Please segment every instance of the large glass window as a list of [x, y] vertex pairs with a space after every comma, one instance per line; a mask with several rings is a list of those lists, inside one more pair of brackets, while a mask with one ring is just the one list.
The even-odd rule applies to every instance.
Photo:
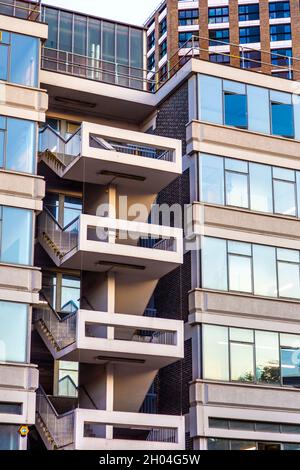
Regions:
[[300, 201], [298, 201], [300, 192], [300, 172], [288, 169], [227, 158], [204, 154], [200, 154], [199, 174], [199, 193], [201, 202], [246, 208], [252, 210], [256, 211], [280, 214], [290, 216], [300, 216]]
[[36, 139], [36, 123], [24, 120], [11, 118], [6, 118], [6, 144], [4, 150], [4, 156], [3, 165], [6, 169], [16, 171], [28, 173], [35, 173]]
[[0, 79], [21, 85], [37, 87], [38, 83], [39, 55], [40, 39], [15, 33], [8, 33], [3, 31], [1, 40], [0, 41]]
[[275, 41], [284, 41], [291, 40], [292, 38], [291, 28], [291, 24], [273, 24], [275, 25], [270, 25], [270, 39], [272, 42]]
[[190, 25], [194, 25], [199, 23], [199, 9], [193, 9], [189, 10], [179, 10], [178, 16], [179, 20], [179, 25], [181, 26]]
[[210, 29], [209, 32], [209, 36], [210, 40], [209, 45], [212, 46], [220, 46], [224, 44], [228, 44], [229, 43], [230, 35], [230, 31], [227, 27], [226, 29]]
[[229, 9], [228, 5], [223, 7], [215, 8], [209, 8], [208, 11], [208, 18], [209, 24], [229, 23]]
[[61, 315], [64, 314], [74, 313], [79, 309], [81, 293], [80, 287], [81, 285], [79, 276], [63, 274], [64, 273], [47, 272], [43, 272], [43, 294], [52, 307]]
[[300, 260], [299, 256], [300, 252], [296, 250], [284, 249], [246, 243], [235, 242], [209, 237], [203, 237], [201, 253], [202, 281], [201, 287], [211, 289], [243, 292], [273, 297], [300, 299]]
[[282, 1], [278, 2], [270, 2], [269, 5], [269, 11], [270, 19], [283, 18], [289, 18], [290, 16], [290, 2], [288, 1]]
[[14, 450], [19, 450], [19, 441], [20, 437], [18, 431], [19, 426], [15, 425], [5, 424], [0, 424], [0, 449], [1, 451]]
[[[295, 138], [300, 140], [300, 126], [299, 97], [290, 93], [280, 92], [263, 88], [204, 75], [199, 74], [198, 82], [199, 114], [199, 120], [220, 124], [229, 125], [254, 131], [289, 138]], [[257, 105], [258, 101], [260, 104], [259, 108]]]
[[12, 302], [0, 301], [0, 361], [5, 362], [14, 362], [23, 363], [27, 362], [27, 343], [28, 321], [28, 305], [15, 303]]
[[240, 28], [239, 31], [239, 36], [240, 44], [256, 43], [260, 43], [260, 27], [258, 26], [252, 26], [250, 27]]
[[0, 210], [1, 244], [0, 261], [6, 263], [29, 265], [32, 263], [32, 225], [33, 221], [32, 216], [32, 211], [24, 209], [15, 208], [6, 206], [2, 206]]
[[253, 4], [239, 5], [239, 21], [248, 21], [259, 20], [259, 3], [255, 3]]
[[[202, 378], [208, 380], [223, 380], [293, 386], [300, 387], [300, 335], [289, 334], [267, 331], [203, 324], [202, 329], [202, 347], [203, 371]], [[246, 429], [246, 423], [242, 426], [237, 422], [229, 428], [233, 429]], [[295, 429], [287, 425], [283, 432], [299, 432], [299, 426]], [[263, 431], [263, 426], [257, 424], [256, 431]], [[268, 432], [279, 432], [274, 426]]]

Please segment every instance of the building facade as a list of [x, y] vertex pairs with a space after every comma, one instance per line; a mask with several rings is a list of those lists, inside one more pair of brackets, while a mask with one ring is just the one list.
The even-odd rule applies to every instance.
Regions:
[[[300, 90], [297, 81], [201, 59], [198, 44], [167, 80], [157, 83], [145, 68], [147, 32], [142, 28], [51, 7], [40, 8], [39, 3], [12, 1], [0, 7], [1, 86], [0, 253], [0, 449], [97, 450], [228, 450], [300, 450], [300, 330], [298, 317], [300, 305], [300, 244], [299, 240], [300, 194], [299, 142], [300, 138]], [[20, 437], [19, 426], [29, 426], [28, 437]]]
[[300, 69], [299, 62], [296, 58], [300, 57], [300, 40], [299, 23], [300, 17], [299, 2], [295, 0], [286, 1], [252, 0], [195, 0], [191, 1], [181, 0], [164, 0], [145, 23], [147, 30], [147, 67], [152, 73], [157, 72], [157, 81], [164, 80], [168, 78], [173, 69], [179, 61], [184, 61], [187, 55], [193, 51], [203, 59], [247, 69], [252, 69], [266, 73], [287, 78], [299, 79]]

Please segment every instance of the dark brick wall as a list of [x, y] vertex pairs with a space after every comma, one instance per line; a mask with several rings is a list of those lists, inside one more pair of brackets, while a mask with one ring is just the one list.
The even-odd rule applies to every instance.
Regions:
[[179, 415], [186, 415], [189, 411], [189, 384], [192, 379], [192, 344], [191, 340], [185, 341], [185, 355], [184, 359], [162, 369], [159, 373], [158, 398], [158, 411], [160, 414]]
[[186, 126], [189, 120], [188, 107], [188, 84], [186, 81], [179, 89], [166, 100], [162, 104], [159, 108], [156, 125], [155, 134], [171, 138], [179, 139], [182, 141], [183, 149], [183, 155], [185, 154], [186, 148]]

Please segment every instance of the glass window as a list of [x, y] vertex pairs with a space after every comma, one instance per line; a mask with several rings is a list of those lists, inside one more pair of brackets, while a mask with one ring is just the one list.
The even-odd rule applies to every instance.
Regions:
[[35, 173], [36, 135], [36, 123], [29, 121], [19, 119], [7, 118], [7, 134], [6, 157], [6, 168], [10, 170], [28, 173]]
[[[249, 85], [247, 88], [248, 120], [248, 126], [249, 130], [270, 134], [270, 121], [269, 98], [269, 92], [267, 89], [259, 87]], [[256, 103], [260, 103], [259, 107]]]
[[4, 130], [0, 130], [0, 167], [3, 167], [4, 165], [5, 146], [5, 132]]
[[167, 32], [167, 17], [165, 17], [159, 24], [159, 33], [160, 37]]
[[256, 331], [255, 334], [256, 363], [256, 378], [258, 382], [267, 383], [279, 383], [280, 379], [279, 362], [279, 342], [277, 333], [261, 331]]
[[166, 53], [167, 55], [167, 40], [164, 40], [159, 46], [159, 58], [161, 59], [163, 58]]
[[291, 24], [273, 24], [275, 25], [270, 25], [270, 39], [272, 42], [275, 41], [284, 41], [291, 40], [292, 38], [291, 28]]
[[200, 159], [200, 195], [201, 201], [210, 203], [215, 204], [224, 204], [224, 159], [216, 156], [201, 154]]
[[230, 344], [230, 362], [231, 380], [234, 381], [248, 382], [252, 382], [254, 378], [254, 348], [252, 344], [248, 344], [232, 342]]
[[261, 245], [253, 245], [253, 268], [254, 290], [254, 294], [258, 295], [269, 296], [277, 296], [277, 289], [276, 266], [276, 252], [275, 248]]
[[252, 441], [240, 440], [231, 440], [230, 443], [230, 449], [233, 451], [243, 451], [256, 450], [257, 444], [256, 446], [256, 442]]
[[27, 341], [28, 319], [28, 305], [15, 303], [12, 302], [0, 301], [0, 361], [5, 362], [12, 362], [25, 363], [27, 360]]
[[190, 10], [179, 10], [178, 14], [179, 24], [181, 26], [190, 25], [194, 25], [199, 23], [199, 9], [192, 9]]
[[259, 18], [259, 3], [255, 3], [253, 4], [239, 5], [239, 21], [247, 21], [258, 20]]
[[230, 32], [228, 28], [224, 29], [210, 29], [209, 32], [209, 39], [210, 37], [209, 45], [212, 46], [221, 46], [225, 44], [228, 44], [230, 39]]
[[292, 65], [292, 48], [281, 48], [279, 49], [272, 49], [271, 52], [271, 57], [272, 65], [281, 66], [285, 66]]
[[224, 101], [225, 125], [227, 125], [242, 128], [247, 128], [247, 99], [246, 94], [238, 94], [226, 92], [224, 94]]
[[296, 187], [295, 183], [275, 180], [274, 183], [274, 197], [275, 213], [293, 216], [297, 215], [296, 214]]
[[251, 244], [242, 242], [238, 242], [228, 241], [228, 252], [235, 254], [238, 254], [247, 256], [251, 256]]
[[203, 348], [204, 360], [203, 364], [204, 368], [204, 378], [214, 380], [229, 380], [229, 369], [228, 346], [228, 328], [219, 326], [209, 325], [203, 325]]
[[242, 173], [248, 173], [248, 162], [243, 161], [241, 160], [237, 160], [229, 158], [225, 158], [225, 169]]
[[84, 55], [84, 57], [87, 53], [86, 49], [87, 39], [87, 18], [83, 16], [78, 15], [74, 15], [74, 53], [77, 54]]
[[218, 78], [213, 77], [204, 75], [199, 75], [199, 100], [200, 98], [199, 107], [200, 113], [199, 119], [204, 121], [211, 122], [219, 124], [223, 124], [223, 116], [222, 93], [222, 80]]
[[298, 387], [300, 387], [300, 349], [289, 348], [285, 346], [286, 347], [281, 347], [281, 373], [282, 381], [283, 385]]
[[213, 438], [208, 438], [207, 440], [208, 450], [230, 450], [230, 441], [225, 439]]
[[61, 299], [61, 311], [65, 313], [71, 313], [75, 312], [79, 309], [80, 293], [80, 279], [76, 277], [64, 275], [62, 276]]
[[230, 328], [230, 340], [233, 341], [247, 343], [253, 343], [254, 341], [254, 332], [255, 331], [241, 328]]
[[19, 450], [19, 439], [20, 439], [18, 431], [19, 426], [15, 425], [5, 424], [0, 424], [0, 449], [1, 451], [14, 450]]
[[293, 106], [290, 104], [284, 104], [277, 102], [271, 102], [272, 124], [272, 134], [284, 137], [290, 138], [294, 138], [294, 132], [293, 111]]
[[68, 397], [78, 397], [78, 383], [79, 365], [77, 362], [63, 361], [58, 361], [58, 395]]
[[283, 1], [279, 2], [270, 2], [269, 5], [269, 11], [270, 19], [281, 18], [286, 18], [290, 17], [290, 2], [288, 1]]
[[23, 85], [37, 87], [38, 85], [39, 52], [39, 39], [28, 36], [17, 34], [11, 34], [11, 46], [10, 69], [10, 80], [11, 82]]
[[2, 206], [2, 212], [3, 216], [2, 223], [1, 255], [1, 262], [26, 265], [30, 265], [32, 261], [32, 211], [24, 209], [20, 209], [6, 206]]
[[129, 28], [125, 26], [119, 25], [117, 25], [117, 62], [123, 65], [128, 65], [129, 63]]
[[226, 240], [219, 239], [207, 237], [204, 237], [202, 241], [202, 248], [201, 252], [202, 260], [202, 279], [203, 287], [214, 289], [224, 290], [228, 290], [227, 281], [227, 255]]
[[101, 55], [101, 21], [100, 21], [96, 19], [89, 18], [88, 37], [88, 56], [96, 59], [100, 59]]
[[102, 26], [103, 28], [103, 50], [102, 52], [103, 56], [103, 60], [109, 61], [111, 62], [115, 62], [115, 26], [113, 23], [107, 22], [103, 22]]
[[61, 11], [60, 14], [59, 38], [59, 49], [63, 51], [70, 52], [72, 52], [72, 29], [73, 17], [72, 13]]
[[278, 278], [279, 288], [278, 286], [279, 293], [279, 297], [285, 297], [299, 299], [300, 297], [300, 281], [299, 268], [299, 264], [294, 263], [290, 263], [279, 261], [278, 264]]
[[272, 180], [272, 169], [270, 166], [252, 163], [249, 163], [250, 192], [250, 207], [252, 210], [266, 212], [273, 212]]
[[250, 26], [252, 27], [239, 28], [239, 36], [240, 44], [259, 43], [260, 43], [260, 27], [258, 26]]
[[45, 46], [50, 48], [57, 49], [58, 47], [58, 10], [46, 7], [44, 7], [45, 15], [45, 21], [48, 25], [48, 38], [46, 42]]
[[229, 8], [230, 7], [226, 6], [225, 7], [213, 8], [209, 8], [208, 11], [208, 18], [209, 24], [229, 23]]
[[8, 78], [8, 56], [9, 46], [0, 44], [0, 80], [2, 80], [6, 81]]
[[249, 204], [248, 195], [248, 175], [232, 172], [226, 171], [225, 175], [226, 187], [226, 204], [230, 206], [234, 206], [248, 208]]
[[230, 254], [228, 257], [229, 281], [229, 290], [241, 292], [252, 292], [252, 279], [251, 258], [246, 256], [234, 255]]

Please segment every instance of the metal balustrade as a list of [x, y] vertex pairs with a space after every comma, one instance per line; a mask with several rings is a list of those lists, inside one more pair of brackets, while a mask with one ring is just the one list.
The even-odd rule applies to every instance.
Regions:
[[28, 20], [33, 21], [39, 21], [41, 14], [41, 0], [33, 1], [34, 0], [29, 1], [17, 0], [0, 0], [0, 14]]
[[152, 238], [141, 237], [139, 240], [139, 246], [145, 248], [149, 248], [157, 250], [169, 251], [173, 252], [176, 251], [176, 240], [173, 238], [158, 239]]
[[43, 432], [49, 443], [51, 442], [54, 449], [60, 449], [72, 445], [74, 441], [74, 413], [73, 411], [60, 415], [57, 413], [50, 400], [41, 386], [37, 391], [36, 408], [37, 416], [40, 421], [40, 427], [43, 428]]
[[152, 429], [149, 433], [147, 437], [146, 441], [156, 442], [175, 443], [177, 442], [177, 430], [172, 428], [159, 428], [155, 429]]
[[77, 218], [65, 227], [64, 228], [59, 224], [51, 213], [46, 207], [38, 218], [38, 230], [40, 239], [44, 241], [61, 260], [67, 253], [68, 253], [77, 247], [78, 245], [80, 217]]
[[66, 167], [70, 164], [80, 155], [81, 151], [81, 127], [71, 136], [66, 140], [57, 132], [47, 124], [39, 133], [39, 152], [42, 154], [46, 152], [50, 152], [54, 156], [63, 167]]

